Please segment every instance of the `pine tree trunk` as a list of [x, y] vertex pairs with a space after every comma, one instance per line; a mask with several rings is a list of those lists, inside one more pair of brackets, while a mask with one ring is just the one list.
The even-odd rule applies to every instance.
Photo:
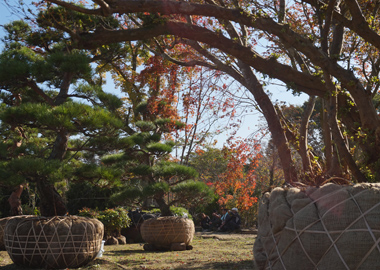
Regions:
[[[40, 177], [37, 181], [37, 187], [38, 193], [40, 197], [40, 211], [42, 216], [50, 217], [51, 216], [64, 216], [67, 212], [66, 204], [60, 194], [58, 193], [53, 184], [50, 183], [46, 177]], [[50, 155], [49, 159], [57, 159], [62, 161], [65, 155], [67, 150], [67, 146], [69, 135], [63, 128], [57, 135], [52, 151]]]
[[37, 180], [37, 185], [38, 193], [40, 197], [40, 211], [42, 216], [50, 217], [51, 216], [62, 216], [67, 213], [67, 209], [65, 203], [63, 199], [55, 189], [54, 185], [50, 184], [47, 179], [41, 178]]
[[171, 216], [174, 214], [170, 211], [170, 207], [169, 206], [165, 201], [163, 197], [163, 196], [161, 197], [156, 197], [155, 199], [161, 211], [161, 215], [164, 216]]
[[11, 209], [10, 210], [10, 215], [12, 216], [23, 215], [23, 211], [22, 210], [20, 197], [23, 191], [23, 185], [19, 185], [12, 193], [9, 198], [8, 201], [10, 205]]

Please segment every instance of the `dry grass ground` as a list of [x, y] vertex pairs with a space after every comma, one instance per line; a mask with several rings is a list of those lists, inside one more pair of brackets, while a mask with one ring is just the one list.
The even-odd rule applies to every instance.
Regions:
[[[97, 269], [106, 270], [126, 269], [131, 270], [147, 270], [170, 269], [176, 270], [187, 269], [200, 269], [209, 270], [230, 269], [252, 270], [256, 269], [254, 265], [252, 252], [255, 236], [248, 234], [223, 234], [197, 233], [192, 243], [194, 249], [185, 251], [175, 252], [152, 252], [144, 251], [142, 244], [131, 244], [115, 246], [106, 246], [105, 251], [102, 257], [97, 259], [89, 265], [80, 269], [93, 270]], [[14, 270], [21, 268], [14, 265], [5, 251], [0, 251], [0, 270]]]

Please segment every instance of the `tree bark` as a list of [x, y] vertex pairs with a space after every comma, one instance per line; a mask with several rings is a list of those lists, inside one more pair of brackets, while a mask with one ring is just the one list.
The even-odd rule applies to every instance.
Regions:
[[[244, 78], [247, 89], [251, 92], [262, 111], [265, 118], [268, 124], [270, 132], [271, 132], [273, 141], [277, 148], [284, 173], [285, 181], [286, 183], [298, 182], [296, 170], [293, 163], [291, 153], [284, 129], [282, 125], [279, 117], [273, 104], [264, 90], [261, 84], [253, 72], [250, 66], [245, 63], [242, 59], [238, 59], [238, 65]], [[229, 22], [220, 20], [221, 23], [226, 25], [227, 31], [232, 39], [240, 40], [241, 45], [242, 41], [239, 36], [235, 27]]]
[[337, 95], [333, 94], [336, 89], [333, 85], [329, 77], [330, 76], [325, 75], [326, 81], [327, 84], [332, 91], [330, 96], [329, 103], [327, 108], [329, 125], [331, 129], [333, 139], [337, 148], [339, 152], [339, 156], [343, 158], [349, 168], [351, 172], [358, 182], [366, 182], [367, 180], [363, 173], [360, 170], [353, 159], [346, 145], [342, 134], [337, 122]]
[[23, 191], [23, 185], [19, 185], [12, 193], [9, 198], [8, 201], [10, 205], [11, 209], [10, 210], [10, 215], [12, 216], [23, 215], [23, 213], [21, 205], [21, 201], [20, 197]]
[[308, 147], [308, 138], [307, 140], [308, 132], [308, 124], [311, 116], [314, 109], [316, 98], [315, 96], [310, 96], [304, 114], [302, 118], [300, 129], [299, 150], [299, 152], [301, 156], [303, 166], [303, 170], [312, 174], [310, 176], [314, 175], [310, 158]]
[[[42, 216], [62, 216], [67, 214], [66, 204], [61, 196], [57, 191], [52, 183], [48, 182], [50, 181], [44, 177], [42, 177], [37, 179], [37, 187], [38, 193], [40, 197], [40, 211]], [[63, 129], [58, 132], [52, 151], [49, 157], [50, 160], [54, 159], [63, 160], [67, 150], [67, 146], [69, 137], [68, 133]]]
[[57, 159], [61, 161], [63, 160], [65, 155], [67, 151], [68, 142], [70, 135], [63, 129], [59, 131], [56, 137], [56, 139], [54, 143], [53, 148], [49, 157], [50, 160], [55, 159]]
[[293, 163], [290, 150], [288, 141], [286, 137], [285, 132], [280, 122], [279, 118], [273, 105], [269, 98], [266, 94], [257, 78], [254, 75], [249, 77], [249, 81], [248, 83], [249, 87], [248, 90], [253, 94], [256, 101], [259, 105], [263, 112], [265, 118], [268, 124], [269, 129], [272, 135], [273, 143], [275, 144], [278, 151], [281, 164], [284, 174], [285, 182], [290, 183], [297, 182], [298, 178], [295, 167]]
[[325, 169], [328, 173], [333, 167], [332, 164], [333, 154], [333, 150], [331, 134], [330, 129], [328, 123], [328, 117], [326, 105], [326, 101], [322, 98], [322, 108], [321, 117], [322, 135], [325, 147], [324, 148], [325, 160]]
[[43, 178], [37, 179], [37, 188], [40, 199], [40, 211], [42, 216], [48, 216], [46, 217], [55, 216], [62, 216], [67, 214], [67, 210], [66, 205], [62, 198], [55, 188], [53, 184], [49, 183], [47, 179]]
[[168, 204], [165, 201], [162, 194], [162, 196], [157, 196], [156, 195], [155, 200], [159, 206], [161, 213], [162, 216], [171, 216], [173, 215]]

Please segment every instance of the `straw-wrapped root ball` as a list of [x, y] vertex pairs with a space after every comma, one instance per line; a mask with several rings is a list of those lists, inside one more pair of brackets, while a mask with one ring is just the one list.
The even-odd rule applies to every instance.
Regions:
[[85, 217], [71, 216], [57, 216], [48, 218], [44, 217], [14, 218], [8, 221], [4, 230], [4, 244], [9, 255], [15, 264], [33, 268], [59, 269], [66, 268], [77, 268], [85, 265], [95, 259], [101, 247], [104, 231], [104, 225], [98, 220]]
[[0, 250], [6, 250], [5, 247], [3, 239], [4, 231], [6, 224], [10, 219], [14, 218], [14, 216], [10, 216], [12, 217], [7, 217], [0, 219]]
[[18, 217], [23, 218], [33, 217], [33, 215], [21, 215], [19, 216], [13, 216], [2, 218], [0, 220], [0, 251], [2, 250], [6, 250], [5, 247], [3, 239], [4, 234], [4, 230], [7, 222], [11, 219]]
[[144, 221], [141, 227], [141, 235], [143, 239], [148, 244], [144, 246], [144, 249], [149, 250], [169, 250], [174, 248], [178, 246], [184, 246], [187, 250], [192, 248], [190, 244], [193, 239], [195, 231], [194, 223], [191, 219], [180, 217], [173, 217], [169, 216], [167, 217], [162, 217], [154, 218]]
[[348, 269], [364, 270], [369, 269], [380, 269], [379, 249], [380, 229], [380, 184], [361, 183], [347, 186], [332, 184], [328, 184], [318, 187], [311, 186], [302, 188], [275, 188], [269, 193], [264, 194], [259, 204], [258, 223], [258, 234], [254, 244], [254, 257], [258, 270], [271, 269], [321, 269], [325, 270]]

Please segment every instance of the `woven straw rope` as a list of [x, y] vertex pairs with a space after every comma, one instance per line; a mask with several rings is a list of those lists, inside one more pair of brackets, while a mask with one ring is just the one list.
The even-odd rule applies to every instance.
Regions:
[[[367, 190], [362, 190], [354, 196], [350, 193], [348, 198], [339, 202], [330, 208], [321, 216], [318, 214], [319, 219], [311, 223], [301, 230], [297, 230], [294, 223], [294, 229], [286, 226], [283, 229], [295, 232], [296, 236], [286, 247], [282, 252], [279, 251], [277, 245], [279, 238], [276, 242], [276, 237], [281, 238], [281, 232], [274, 234], [271, 229], [271, 239], [273, 239], [278, 256], [278, 258], [272, 262], [268, 260], [269, 266], [265, 269], [272, 269], [275, 262], [279, 260], [284, 270], [287, 270], [283, 261], [282, 257], [287, 250], [294, 242], [298, 240], [302, 250], [311, 263], [314, 265], [314, 269], [319, 269], [318, 265], [322, 262], [324, 257], [332, 247], [334, 248], [339, 257], [346, 269], [350, 269], [345, 261], [336, 244], [339, 239], [347, 232], [369, 232], [374, 242], [373, 246], [369, 250], [356, 267], [357, 270], [365, 261], [372, 251], [376, 248], [380, 251], [380, 238], [376, 239], [374, 232], [380, 232], [380, 230], [373, 230], [369, 225], [365, 217], [367, 213], [371, 213], [373, 209], [380, 206], [380, 202], [374, 205], [366, 211], [364, 213], [355, 198]], [[343, 230], [335, 231], [328, 231], [323, 220], [324, 217], [335, 208], [352, 199], [361, 214]], [[304, 233], [310, 233], [325, 234], [329, 237], [331, 244], [325, 252], [317, 264], [314, 263], [305, 249], [300, 237]], [[319, 201], [335, 195], [343, 190], [342, 189], [338, 189], [310, 202], [310, 203], [304, 206], [304, 208]], [[361, 219], [365, 222], [367, 229], [348, 229], [351, 227]], [[320, 221], [325, 231], [306, 230], [309, 228]], [[273, 250], [269, 251], [264, 250], [268, 259]], [[334, 241], [330, 234], [339, 234]], [[295, 214], [292, 208], [291, 210], [293, 215]]]
[[2, 218], [4, 219], [0, 219], [0, 250], [5, 250], [4, 241], [4, 230], [6, 223], [10, 218]]
[[[63, 259], [65, 266], [75, 265], [79, 265], [84, 262], [88, 258], [80, 259], [79, 256], [85, 254], [96, 255], [97, 251], [99, 250], [102, 238], [97, 239], [95, 225], [90, 222], [82, 222], [80, 223], [83, 229], [83, 233], [75, 235], [72, 234], [71, 228], [69, 228], [68, 233], [65, 237], [64, 241], [61, 241], [62, 237], [59, 233], [58, 230], [60, 223], [67, 223], [63, 226], [68, 227], [67, 220], [65, 217], [55, 217], [50, 219], [38, 218], [34, 218], [33, 221], [47, 221], [46, 223], [37, 225], [40, 229], [39, 233], [36, 232], [36, 224], [32, 223], [27, 235], [19, 235], [19, 229], [26, 223], [22, 221], [18, 223], [13, 235], [5, 233], [4, 236], [4, 241], [8, 252], [12, 260], [14, 260], [14, 256], [23, 256], [23, 264], [30, 266], [33, 264], [33, 258], [36, 256], [40, 256], [44, 259], [49, 255], [53, 255], [54, 261], [53, 263], [44, 262], [49, 264], [46, 266], [53, 267], [59, 265], [59, 258]], [[44, 228], [48, 226], [54, 227], [54, 233], [47, 235]], [[68, 255], [75, 255], [74, 257], [70, 256], [68, 262], [66, 256]], [[58, 239], [58, 241], [53, 241], [54, 237]], [[74, 240], [74, 238], [81, 238], [81, 240]], [[91, 231], [92, 233], [91, 237], [88, 236]], [[98, 240], [96, 244], [94, 244], [94, 240]], [[31, 237], [36, 240], [31, 241]], [[47, 247], [42, 247], [43, 245], [47, 245]], [[33, 247], [27, 247], [28, 245]]]

